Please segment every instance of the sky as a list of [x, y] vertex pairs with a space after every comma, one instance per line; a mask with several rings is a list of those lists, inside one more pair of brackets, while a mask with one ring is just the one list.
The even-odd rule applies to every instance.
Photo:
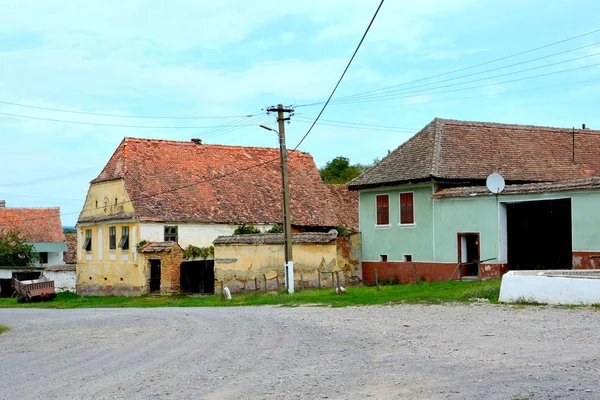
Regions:
[[[124, 136], [188, 141], [199, 137], [206, 143], [247, 146], [278, 147], [277, 136], [257, 125], [277, 126], [275, 116], [263, 110], [281, 103], [296, 110], [286, 128], [287, 148], [294, 148], [308, 129], [340, 77], [381, 0], [291, 0], [287, 2], [227, 0], [214, 1], [174, 0], [0, 0], [0, 197], [10, 207], [60, 207], [63, 226], [74, 226], [91, 181], [98, 175]], [[436, 117], [442, 118], [565, 127], [586, 126], [600, 130], [600, 30], [600, 2], [593, 0], [386, 0], [329, 106], [298, 149], [310, 153], [319, 167], [338, 156], [348, 157], [352, 163], [369, 164], [400, 145]]]

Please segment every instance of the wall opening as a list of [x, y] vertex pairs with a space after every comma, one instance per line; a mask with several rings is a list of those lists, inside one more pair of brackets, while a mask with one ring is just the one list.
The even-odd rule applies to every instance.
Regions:
[[160, 293], [161, 281], [161, 259], [150, 259], [150, 293]]
[[181, 263], [180, 284], [182, 293], [214, 294], [214, 260], [204, 260], [202, 261], [189, 261]]
[[458, 262], [461, 263], [461, 276], [479, 276], [480, 246], [480, 238], [479, 233], [458, 233], [457, 239], [458, 245]]
[[567, 269], [572, 269], [572, 236], [571, 199], [559, 199], [557, 200], [546, 200], [512, 203], [507, 203], [507, 254], [509, 270]]

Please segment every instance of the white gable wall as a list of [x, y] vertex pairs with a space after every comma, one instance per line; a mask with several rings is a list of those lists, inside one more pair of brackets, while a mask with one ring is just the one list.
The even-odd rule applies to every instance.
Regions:
[[[234, 231], [239, 225], [219, 224], [188, 224], [166, 223], [140, 223], [140, 237], [138, 242], [144, 240], [151, 242], [159, 242], [164, 241], [164, 230], [165, 226], [178, 226], [178, 243], [184, 250], [187, 246], [192, 245], [199, 247], [206, 247], [211, 246], [214, 240], [219, 236], [228, 235], [232, 235]], [[273, 225], [256, 225], [257, 228], [264, 232], [270, 229]]]

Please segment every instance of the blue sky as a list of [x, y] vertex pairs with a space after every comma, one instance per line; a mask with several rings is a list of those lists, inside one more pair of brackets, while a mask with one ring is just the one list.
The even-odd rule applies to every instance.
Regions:
[[[260, 123], [276, 127], [274, 118], [259, 110], [279, 103], [296, 105], [296, 112], [286, 130], [289, 149], [296, 145], [321, 107], [301, 105], [322, 102], [334, 87], [380, 0], [314, 0], [290, 1], [279, 7], [271, 1], [118, 0], [85, 1], [57, 0], [0, 0], [0, 103], [0, 172], [0, 197], [10, 206], [61, 206], [63, 225], [74, 225], [89, 187], [124, 136], [187, 140], [196, 136], [208, 143], [277, 147], [276, 135], [257, 127]], [[369, 34], [328, 109], [299, 149], [311, 153], [319, 167], [336, 156], [346, 156], [353, 162], [369, 163], [397, 147], [435, 117], [565, 127], [586, 125], [599, 130], [600, 64], [600, 32], [473, 68], [467, 68], [600, 29], [600, 2], [584, 0], [563, 1], [469, 0], [386, 0]], [[74, 111], [122, 115], [115, 117], [71, 113], [12, 105], [7, 103]], [[135, 118], [141, 116], [184, 116], [229, 118]], [[394, 86], [401, 86], [347, 99], [343, 97]], [[92, 124], [142, 126], [151, 128], [105, 126]]]

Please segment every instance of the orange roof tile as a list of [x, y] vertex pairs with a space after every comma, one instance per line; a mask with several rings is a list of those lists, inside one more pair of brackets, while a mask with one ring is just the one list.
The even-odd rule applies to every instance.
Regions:
[[47, 242], [51, 243], [64, 242], [65, 238], [62, 227], [60, 217], [60, 210], [58, 207], [54, 208], [22, 208], [0, 207], [0, 233], [15, 230], [19, 232], [21, 237], [28, 242]]
[[[91, 184], [123, 178], [138, 219], [143, 221], [225, 223], [231, 224], [252, 223], [282, 223], [281, 172], [279, 158], [279, 149], [202, 144], [165, 140], [125, 138], [121, 143], [101, 173]], [[358, 196], [343, 187], [336, 188], [323, 184], [313, 159], [309, 154], [294, 150], [288, 156], [289, 183], [290, 187], [292, 223], [297, 226], [337, 226], [358, 227]]]

